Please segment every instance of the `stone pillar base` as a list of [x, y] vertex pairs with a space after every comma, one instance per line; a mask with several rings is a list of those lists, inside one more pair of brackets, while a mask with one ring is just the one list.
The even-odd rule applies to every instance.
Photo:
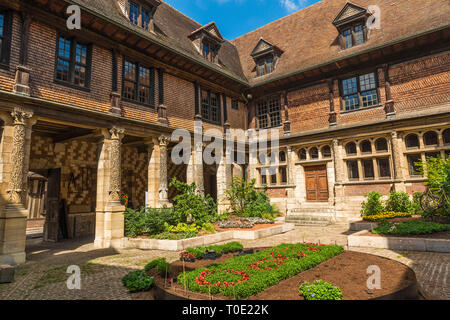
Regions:
[[[118, 245], [114, 244], [118, 242], [124, 237], [124, 215], [125, 207], [121, 205], [117, 205], [113, 204], [115, 205], [105, 207], [105, 211], [103, 214], [103, 223], [104, 227], [103, 232], [103, 238], [100, 233], [96, 238], [94, 244], [96, 248], [111, 248]], [[97, 221], [100, 219], [102, 214], [97, 217]]]
[[395, 182], [393, 186], [394, 190], [397, 192], [406, 192], [406, 186], [404, 182]]
[[0, 214], [0, 264], [17, 265], [25, 262], [26, 226], [26, 220], [29, 212], [24, 208], [22, 204], [7, 204]]
[[228, 201], [227, 202], [223, 202], [219, 203], [217, 208], [218, 214], [227, 214], [229, 212], [231, 205]]

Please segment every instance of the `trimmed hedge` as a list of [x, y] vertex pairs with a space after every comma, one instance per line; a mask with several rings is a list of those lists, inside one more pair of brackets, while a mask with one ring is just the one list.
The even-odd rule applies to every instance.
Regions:
[[281, 245], [252, 254], [232, 258], [225, 262], [219, 264], [213, 265], [208, 268], [199, 268], [184, 275], [182, 272], [178, 277], [178, 282], [184, 286], [186, 284], [189, 290], [199, 292], [215, 294], [220, 293], [228, 297], [247, 298], [256, 294], [264, 290], [269, 287], [277, 284], [282, 280], [290, 278], [303, 271], [313, 268], [322, 262], [331, 258], [343, 252], [343, 247], [334, 245], [326, 246], [314, 244], [281, 244]]
[[395, 224], [393, 224], [387, 221], [382, 225], [372, 230], [372, 233], [377, 234], [382, 234], [386, 235], [390, 234], [395, 235], [416, 235], [429, 234], [446, 231], [450, 231], [450, 225], [431, 222], [415, 221], [405, 221]]
[[232, 242], [222, 245], [212, 245], [204, 247], [205, 246], [201, 246], [193, 248], [189, 248], [185, 251], [187, 251], [195, 256], [195, 258], [199, 259], [203, 259], [204, 256], [207, 250], [214, 250], [218, 254], [225, 254], [231, 252], [238, 252], [243, 250], [243, 246], [241, 243], [237, 242]]

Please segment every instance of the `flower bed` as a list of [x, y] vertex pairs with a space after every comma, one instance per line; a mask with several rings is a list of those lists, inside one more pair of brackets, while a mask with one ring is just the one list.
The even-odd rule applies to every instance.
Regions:
[[343, 252], [343, 247], [334, 245], [328, 246], [313, 244], [282, 244], [282, 245], [244, 256], [237, 256], [225, 262], [205, 268], [199, 268], [193, 271], [178, 276], [178, 282], [192, 291], [215, 294], [220, 293], [228, 297], [247, 298], [260, 292], [271, 286], [278, 284], [282, 280], [292, 277], [303, 271], [314, 267], [322, 262], [331, 258]]
[[412, 217], [412, 215], [411, 213], [401, 212], [384, 212], [374, 215], [364, 216], [363, 219], [364, 221], [368, 221], [373, 222], [379, 221], [387, 219], [399, 218]]
[[[238, 242], [232, 242], [222, 245], [200, 246], [193, 248], [189, 248], [185, 251], [179, 254], [181, 259], [188, 257], [191, 259], [193, 257], [197, 259], [201, 259], [205, 257], [205, 254], [209, 251], [213, 250], [217, 256], [219, 255], [231, 252], [238, 252], [243, 250], [243, 245]], [[190, 256], [186, 253], [189, 253], [193, 256]]]
[[241, 217], [241, 218], [222, 221], [218, 223], [218, 227], [222, 229], [236, 228], [241, 229], [250, 229], [254, 227], [255, 225], [260, 224], [266, 224], [270, 225], [275, 223], [273, 220], [260, 218], [256, 217]]

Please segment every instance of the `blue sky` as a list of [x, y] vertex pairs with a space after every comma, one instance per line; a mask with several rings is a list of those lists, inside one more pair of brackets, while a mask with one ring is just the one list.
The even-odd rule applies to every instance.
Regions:
[[212, 21], [215, 21], [223, 37], [229, 41], [287, 15], [298, 10], [306, 7], [319, 1], [320, 0], [164, 0], [165, 2], [196, 21], [204, 25]]

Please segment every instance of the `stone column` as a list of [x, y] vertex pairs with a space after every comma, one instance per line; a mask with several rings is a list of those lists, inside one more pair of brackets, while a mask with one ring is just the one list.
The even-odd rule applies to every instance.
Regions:
[[1, 190], [3, 206], [0, 212], [0, 264], [16, 265], [25, 262], [26, 222], [28, 211], [24, 208], [24, 203], [26, 188], [26, 183], [29, 161], [29, 156], [31, 132], [31, 128], [35, 121], [31, 120], [33, 112], [19, 108], [15, 108], [11, 113], [10, 116], [4, 113], [1, 116], [5, 123], [1, 144], [1, 158], [2, 162], [1, 171]]
[[394, 172], [394, 189], [397, 191], [406, 191], [406, 189], [403, 172], [402, 159], [401, 140], [397, 132], [394, 130], [391, 134], [391, 150], [392, 160], [391, 162], [393, 165], [392, 171]]
[[232, 163], [233, 159], [231, 157], [231, 150], [225, 148], [225, 152], [222, 156], [220, 162], [218, 166], [217, 175], [217, 187], [218, 209], [219, 214], [228, 212], [230, 206], [230, 202], [228, 200], [226, 195], [226, 191], [230, 186], [232, 179]]
[[159, 207], [169, 206], [168, 191], [168, 154], [167, 149], [169, 144], [170, 138], [163, 135], [158, 138], [159, 142], [160, 154], [160, 173], [159, 196]]
[[197, 142], [194, 148], [195, 155], [194, 156], [195, 164], [194, 177], [194, 181], [197, 187], [197, 190], [200, 195], [204, 195], [205, 193], [204, 180], [203, 159], [203, 142]]
[[147, 189], [148, 203], [148, 207], [153, 208], [157, 208], [159, 204], [159, 198], [160, 176], [160, 151], [159, 142], [157, 138], [150, 138], [146, 143], [148, 147], [148, 184]]
[[124, 130], [122, 128], [114, 127], [109, 130], [102, 130], [103, 137], [100, 142], [99, 147], [101, 148], [98, 162], [97, 185], [96, 233], [95, 246], [101, 248], [120, 247], [120, 242], [124, 235], [124, 218], [123, 214], [125, 207], [121, 205], [120, 201], [121, 189], [121, 141], [123, 137]]

